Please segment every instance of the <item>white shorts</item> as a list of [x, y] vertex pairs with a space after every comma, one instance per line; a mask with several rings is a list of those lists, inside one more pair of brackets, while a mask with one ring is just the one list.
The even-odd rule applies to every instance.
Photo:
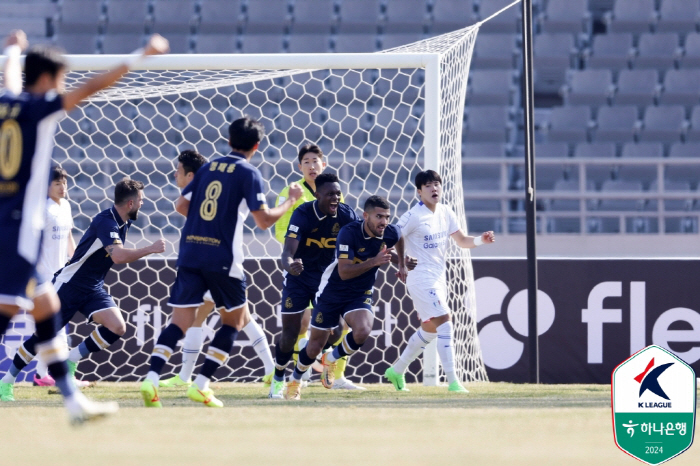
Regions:
[[417, 286], [408, 286], [407, 288], [415, 307], [421, 321], [426, 322], [433, 318], [443, 316], [450, 313], [447, 303], [447, 294], [445, 288], [441, 286], [432, 287], [432, 288]]
[[204, 301], [213, 303], [214, 301], [214, 300], [210, 291], [208, 290], [207, 290], [204, 295], [203, 298]]

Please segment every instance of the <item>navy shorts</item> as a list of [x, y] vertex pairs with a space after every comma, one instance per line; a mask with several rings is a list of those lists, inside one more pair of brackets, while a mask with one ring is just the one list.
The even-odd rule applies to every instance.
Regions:
[[329, 330], [339, 325], [340, 317], [344, 317], [348, 313], [353, 311], [365, 309], [372, 313], [372, 294], [364, 295], [350, 300], [340, 301], [335, 301], [325, 296], [332, 293], [326, 293], [321, 295], [316, 302], [312, 315], [310, 326], [319, 329]]
[[28, 310], [33, 309], [33, 298], [37, 283], [36, 266], [20, 256], [17, 250], [19, 227], [0, 227], [0, 256], [3, 260], [0, 269], [0, 304], [15, 305]]
[[247, 302], [246, 293], [246, 281], [235, 278], [223, 273], [207, 271], [186, 267], [179, 267], [174, 285], [172, 286], [170, 298], [168, 303], [171, 307], [180, 308], [197, 307], [203, 304], [205, 291], [210, 291], [217, 309], [223, 307], [228, 311], [242, 307]]
[[287, 273], [284, 283], [282, 293], [282, 305], [281, 310], [282, 314], [295, 314], [303, 312], [308, 308], [312, 307], [312, 302], [318, 289], [320, 281], [310, 280], [306, 280], [302, 281], [299, 277], [292, 276]]
[[78, 311], [91, 321], [93, 316], [96, 312], [111, 308], [118, 308], [112, 297], [103, 289], [86, 291], [85, 289], [76, 287], [68, 283], [63, 283], [58, 288], [57, 294], [61, 302], [61, 316], [62, 320], [61, 327], [65, 326], [74, 316]]

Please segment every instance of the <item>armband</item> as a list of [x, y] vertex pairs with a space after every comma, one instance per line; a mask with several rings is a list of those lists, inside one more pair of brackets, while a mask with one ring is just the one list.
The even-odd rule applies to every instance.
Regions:
[[478, 236], [474, 237], [474, 243], [475, 247], [477, 247], [483, 244], [483, 241], [481, 236]]

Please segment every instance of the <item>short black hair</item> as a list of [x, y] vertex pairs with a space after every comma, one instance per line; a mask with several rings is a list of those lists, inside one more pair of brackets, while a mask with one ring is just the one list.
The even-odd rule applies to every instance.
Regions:
[[315, 181], [316, 191], [318, 192], [323, 185], [329, 183], [339, 183], [339, 179], [337, 175], [333, 173], [322, 173], [316, 177]]
[[182, 164], [185, 174], [190, 173], [196, 173], [207, 161], [203, 156], [194, 150], [185, 150], [180, 153], [178, 157], [178, 161]]
[[60, 71], [67, 69], [67, 62], [64, 56], [64, 52], [61, 48], [45, 44], [39, 44], [33, 46], [29, 49], [25, 59], [24, 87], [34, 86], [42, 74], [49, 73], [52, 78], [56, 77]]
[[50, 180], [49, 184], [54, 182], [55, 181], [60, 181], [66, 179], [67, 181], [68, 176], [66, 170], [64, 169], [59, 165], [54, 165], [51, 167], [50, 174]]
[[390, 209], [390, 205], [388, 201], [383, 196], [373, 195], [368, 198], [365, 202], [364, 207], [364, 211], [366, 212], [373, 209], [378, 207], [384, 209]]
[[316, 154], [320, 158], [324, 157], [323, 153], [319, 146], [312, 144], [306, 144], [300, 147], [298, 155], [298, 160], [300, 164], [305, 154], [310, 152]]
[[114, 200], [115, 205], [119, 205], [129, 200], [138, 193], [137, 192], [144, 189], [144, 183], [140, 181], [130, 179], [127, 177], [125, 177], [115, 185], [115, 189]]
[[419, 172], [416, 176], [415, 181], [416, 189], [420, 190], [423, 186], [430, 182], [434, 182], [436, 181], [442, 184], [442, 180], [440, 175], [436, 171], [432, 170], [427, 170]]
[[236, 149], [245, 152], [249, 151], [262, 140], [265, 134], [264, 126], [258, 121], [248, 116], [245, 116], [232, 122], [229, 127], [229, 143], [232, 149]]

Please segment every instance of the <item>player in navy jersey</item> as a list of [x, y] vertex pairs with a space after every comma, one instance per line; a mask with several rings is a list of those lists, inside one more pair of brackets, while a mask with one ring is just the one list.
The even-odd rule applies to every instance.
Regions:
[[[50, 283], [37, 283], [36, 267], [43, 227], [45, 205], [47, 197], [47, 185], [54, 134], [58, 120], [85, 99], [119, 80], [130, 68], [126, 64], [96, 76], [62, 95], [66, 62], [59, 50], [49, 46], [34, 46], [25, 58], [24, 87], [22, 83], [20, 53], [27, 46], [26, 35], [21, 31], [12, 31], [6, 43], [3, 88], [0, 92], [0, 164], [0, 255], [4, 261], [0, 271], [0, 335], [4, 334], [10, 320], [21, 308], [30, 309], [36, 324], [36, 350], [47, 366], [63, 396], [72, 422], [80, 422], [116, 411], [116, 403], [102, 404], [92, 403], [76, 390], [67, 372], [65, 343], [56, 337], [58, 311], [60, 303]], [[160, 36], [152, 36], [141, 56], [167, 53], [168, 42]], [[11, 384], [0, 383], [0, 400], [14, 401]]]
[[324, 270], [316, 297], [311, 323], [311, 336], [306, 348], [300, 352], [298, 361], [285, 393], [285, 399], [299, 400], [302, 376], [324, 347], [329, 337], [331, 329], [337, 326], [341, 316], [352, 330], [332, 352], [324, 354], [322, 358], [323, 370], [321, 382], [326, 389], [333, 385], [335, 364], [338, 359], [358, 351], [370, 335], [374, 318], [372, 310], [372, 294], [378, 268], [392, 260], [392, 249], [396, 249], [399, 270], [397, 276], [404, 281], [408, 272], [405, 262], [403, 239], [399, 228], [390, 224], [390, 204], [381, 196], [371, 196], [364, 204], [363, 221], [352, 222], [341, 229], [336, 240], [335, 260]]
[[[165, 252], [165, 242], [161, 239], [144, 248], [132, 249], [124, 247], [128, 230], [132, 222], [137, 219], [139, 210], [143, 203], [143, 183], [126, 178], [116, 184], [113, 207], [103, 211], [95, 217], [81, 239], [74, 254], [67, 264], [55, 274], [53, 282], [61, 303], [61, 327], [65, 326], [78, 311], [99, 326], [85, 340], [71, 350], [68, 357], [69, 373], [74, 374], [78, 361], [89, 354], [106, 348], [121, 338], [126, 331], [126, 325], [121, 312], [110, 295], [104, 290], [104, 280], [112, 265], [133, 262], [149, 254]], [[14, 376], [32, 361], [36, 353], [37, 336], [33, 335], [20, 346], [6, 377]]]
[[[303, 315], [318, 290], [324, 270], [334, 260], [336, 239], [342, 227], [359, 219], [351, 207], [340, 202], [341, 192], [338, 178], [335, 174], [324, 173], [315, 178], [317, 200], [302, 204], [294, 212], [290, 220], [285, 238], [281, 261], [284, 272], [284, 284], [282, 294], [282, 333], [276, 344], [276, 365], [275, 374], [269, 393], [269, 398], [280, 399], [284, 397], [284, 374], [286, 367], [294, 352], [294, 346], [302, 324]], [[335, 338], [329, 338], [332, 343], [339, 340], [340, 328]]]
[[176, 203], [176, 210], [187, 217], [181, 236], [176, 280], [171, 290], [170, 305], [174, 310], [171, 324], [163, 330], [152, 353], [150, 370], [140, 389], [146, 407], [161, 407], [157, 389], [162, 368], [172, 354], [178, 341], [193, 323], [197, 307], [202, 304], [205, 293], [208, 289], [221, 316], [222, 325], [210, 342], [205, 361], [200, 372], [187, 392], [188, 398], [209, 407], [222, 407], [223, 403], [215, 397], [208, 384], [214, 373], [227, 359], [237, 334], [242, 328], [247, 314], [246, 281], [243, 268], [243, 224], [250, 212], [258, 227], [264, 230], [273, 225], [301, 196], [302, 190], [298, 184], [293, 184], [288, 199], [277, 207], [268, 210], [261, 173], [249, 161], [257, 151], [264, 134], [263, 124], [244, 116], [229, 125], [229, 142], [232, 152], [222, 157], [218, 157], [198, 170], [192, 181], [182, 192]]

